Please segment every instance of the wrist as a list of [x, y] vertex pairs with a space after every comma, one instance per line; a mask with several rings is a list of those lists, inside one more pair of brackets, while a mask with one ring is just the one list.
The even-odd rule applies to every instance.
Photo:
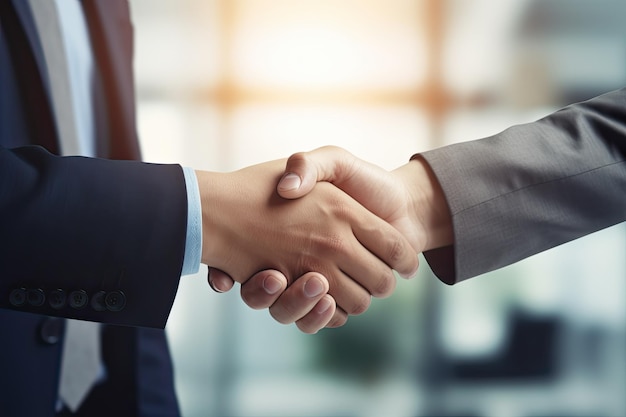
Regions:
[[218, 256], [216, 247], [219, 240], [219, 234], [214, 223], [220, 212], [216, 207], [219, 200], [220, 187], [221, 181], [218, 180], [219, 173], [204, 171], [195, 171], [196, 175], [200, 197], [201, 211], [202, 248], [201, 255], [201, 263], [212, 266], [216, 266]]
[[418, 154], [411, 158], [410, 162], [394, 171], [401, 177], [407, 189], [410, 203], [408, 208], [410, 216], [415, 219], [415, 223], [420, 225], [425, 236], [425, 242], [424, 251], [451, 245], [454, 241], [451, 214], [444, 192], [435, 174], [424, 158]]

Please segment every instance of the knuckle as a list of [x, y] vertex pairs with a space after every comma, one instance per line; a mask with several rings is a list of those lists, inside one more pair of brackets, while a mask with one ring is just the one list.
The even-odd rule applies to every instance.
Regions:
[[371, 297], [369, 294], [365, 294], [357, 299], [353, 305], [349, 312], [349, 314], [354, 315], [359, 315], [365, 312], [369, 307], [371, 303]]
[[380, 279], [377, 282], [377, 284], [372, 293], [373, 296], [381, 298], [387, 297], [392, 294], [395, 289], [396, 285], [396, 281], [395, 276], [391, 270], [388, 269], [383, 272]]
[[268, 307], [264, 305], [264, 303], [254, 294], [253, 294], [241, 291], [241, 297], [245, 304], [250, 308], [257, 310], [259, 310]]
[[271, 317], [276, 321], [282, 324], [290, 324], [295, 321], [290, 313], [288, 309], [281, 307], [283, 306], [279, 306], [273, 305], [269, 310]]
[[299, 330], [304, 333], [308, 334], [312, 334], [316, 333], [319, 329], [319, 328], [310, 323], [308, 323], [302, 320], [296, 322], [296, 325]]
[[266, 296], [261, 292], [260, 287], [256, 280], [252, 279], [245, 283], [240, 286], [240, 295], [245, 304], [249, 307], [257, 310], [267, 308], [271, 303], [267, 296]]
[[312, 238], [312, 248], [316, 253], [325, 257], [332, 254], [337, 253], [344, 253], [347, 249], [347, 244], [340, 234], [330, 234], [328, 235], [324, 235]]
[[337, 328], [342, 326], [346, 324], [347, 320], [347, 316], [345, 315], [335, 315], [326, 326], [328, 328]]
[[339, 194], [330, 201], [334, 216], [340, 219], [347, 219], [354, 218], [353, 208], [348, 203], [349, 200], [346, 199], [345, 195]]
[[327, 246], [327, 250], [328, 250], [332, 253], [340, 252], [344, 252], [346, 250], [347, 246], [346, 242], [345, 241], [341, 236], [337, 235], [332, 235], [328, 236]]
[[343, 152], [343, 149], [337, 146], [333, 145], [325, 145], [319, 148], [321, 150], [332, 152]]
[[302, 152], [298, 152], [293, 154], [288, 158], [288, 160], [287, 164], [290, 166], [299, 166], [305, 163], [306, 163], [307, 158], [306, 153]]
[[389, 257], [392, 262], [396, 263], [402, 261], [407, 255], [407, 248], [403, 241], [399, 238], [391, 238], [388, 244]]

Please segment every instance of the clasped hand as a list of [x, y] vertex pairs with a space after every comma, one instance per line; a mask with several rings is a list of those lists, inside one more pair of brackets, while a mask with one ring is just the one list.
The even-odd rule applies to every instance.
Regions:
[[421, 165], [409, 164], [391, 173], [360, 160], [340, 148], [326, 147], [311, 152], [296, 154], [286, 161], [273, 161], [226, 174], [199, 172], [198, 177], [201, 192], [203, 215], [203, 262], [210, 266], [209, 281], [214, 290], [227, 291], [233, 286], [233, 280], [242, 283], [242, 297], [249, 306], [255, 308], [268, 308], [275, 319], [283, 323], [295, 322], [302, 331], [312, 334], [323, 327], [337, 327], [346, 322], [348, 314], [360, 314], [369, 307], [371, 296], [382, 297], [389, 296], [395, 287], [394, 269], [404, 277], [412, 276], [418, 268], [417, 254], [432, 244], [426, 231], [439, 220], [422, 207], [418, 210], [415, 203], [431, 197], [423, 194], [426, 189], [408, 181], [420, 174]]

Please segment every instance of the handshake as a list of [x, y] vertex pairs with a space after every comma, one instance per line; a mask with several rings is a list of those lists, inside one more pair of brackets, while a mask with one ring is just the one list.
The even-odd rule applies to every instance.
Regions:
[[324, 147], [311, 152], [294, 154], [287, 160], [269, 162], [230, 173], [196, 172], [201, 193], [203, 243], [201, 261], [209, 266], [209, 285], [218, 292], [230, 291], [235, 281], [241, 283], [241, 295], [246, 304], [255, 309], [268, 308], [274, 319], [284, 324], [294, 322], [302, 332], [313, 333], [324, 327], [338, 327], [345, 323], [348, 316], [363, 313], [369, 306], [372, 297], [390, 296], [395, 287], [394, 270], [406, 278], [413, 276], [418, 268], [418, 252], [451, 245], [453, 241], [450, 214], [442, 189], [426, 161], [418, 155], [408, 163], [390, 172], [364, 161], [337, 147]]

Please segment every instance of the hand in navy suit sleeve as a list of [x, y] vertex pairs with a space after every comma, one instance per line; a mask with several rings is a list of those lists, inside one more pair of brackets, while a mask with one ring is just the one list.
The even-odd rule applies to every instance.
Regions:
[[182, 168], [176, 165], [158, 165], [127, 161], [115, 161], [77, 157], [56, 157], [37, 147], [25, 147], [12, 150], [0, 148], [0, 224], [2, 249], [0, 253], [0, 307], [24, 311], [118, 324], [157, 327], [164, 327], [178, 286], [185, 248], [187, 213], [187, 198]]
[[[181, 166], [75, 157], [57, 157], [36, 146], [10, 150], [0, 149], [1, 182], [0, 217], [3, 250], [0, 254], [0, 307], [45, 314], [117, 324], [158, 327], [164, 326], [176, 293], [185, 255], [188, 215], [186, 182]], [[256, 272], [270, 268], [279, 270], [291, 281], [310, 272], [320, 272], [325, 279], [302, 281], [303, 288], [320, 296], [329, 291], [337, 301], [340, 314], [358, 314], [368, 308], [371, 296], [387, 296], [396, 284], [392, 269], [411, 274], [417, 267], [417, 256], [406, 239], [388, 224], [365, 209], [344, 193], [329, 185], [316, 187], [309, 198], [290, 202], [280, 198], [274, 188], [285, 162], [275, 161], [230, 173], [197, 172], [202, 211], [202, 262], [226, 271], [241, 282]]]

